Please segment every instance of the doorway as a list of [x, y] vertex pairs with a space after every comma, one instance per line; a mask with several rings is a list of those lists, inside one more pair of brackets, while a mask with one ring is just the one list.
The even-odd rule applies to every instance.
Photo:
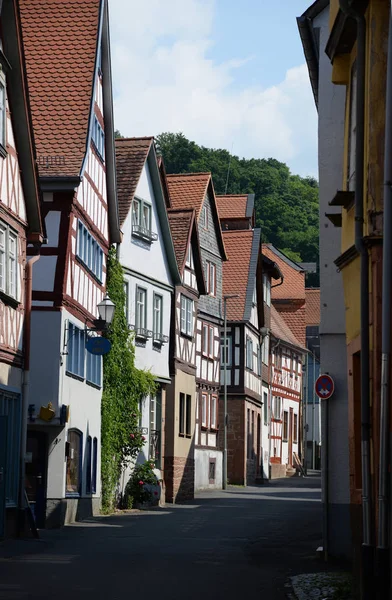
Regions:
[[260, 414], [258, 414], [257, 419], [257, 460], [256, 477], [258, 478], [263, 476], [262, 462], [261, 458], [261, 419]]
[[290, 408], [289, 427], [289, 464], [291, 468], [293, 465], [293, 434], [294, 412], [292, 408]]
[[42, 528], [45, 526], [46, 512], [46, 489], [47, 467], [47, 434], [44, 432], [29, 430], [27, 433], [27, 443], [26, 450], [30, 460], [26, 464], [26, 490], [29, 502], [38, 528]]

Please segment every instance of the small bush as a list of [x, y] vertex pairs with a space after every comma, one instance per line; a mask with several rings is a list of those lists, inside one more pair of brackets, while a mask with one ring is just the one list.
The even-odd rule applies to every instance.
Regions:
[[158, 480], [153, 471], [154, 467], [154, 463], [150, 461], [146, 461], [145, 463], [136, 465], [134, 470], [125, 488], [123, 504], [125, 508], [131, 508], [134, 506], [150, 503], [153, 499], [153, 494], [149, 486], [159, 486]]

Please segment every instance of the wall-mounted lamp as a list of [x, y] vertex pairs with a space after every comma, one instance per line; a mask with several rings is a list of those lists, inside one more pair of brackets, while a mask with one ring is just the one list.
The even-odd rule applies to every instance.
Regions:
[[88, 331], [102, 331], [106, 329], [112, 322], [114, 315], [115, 308], [115, 304], [111, 300], [107, 294], [106, 294], [102, 301], [97, 305], [99, 319], [94, 320], [93, 324], [93, 328]]

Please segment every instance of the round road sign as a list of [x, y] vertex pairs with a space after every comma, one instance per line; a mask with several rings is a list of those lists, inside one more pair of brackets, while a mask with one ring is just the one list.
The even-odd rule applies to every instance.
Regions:
[[322, 399], [329, 399], [333, 395], [334, 391], [334, 382], [331, 376], [325, 374], [321, 374], [317, 379], [315, 383], [315, 391], [318, 397]]

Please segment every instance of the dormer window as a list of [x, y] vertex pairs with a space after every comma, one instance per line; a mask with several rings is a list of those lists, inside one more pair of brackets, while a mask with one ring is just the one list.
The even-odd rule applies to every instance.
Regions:
[[132, 234], [136, 236], [140, 237], [149, 242], [156, 241], [158, 238], [157, 234], [152, 232], [151, 228], [152, 218], [152, 208], [150, 204], [143, 200], [138, 198], [133, 199], [132, 214]]

